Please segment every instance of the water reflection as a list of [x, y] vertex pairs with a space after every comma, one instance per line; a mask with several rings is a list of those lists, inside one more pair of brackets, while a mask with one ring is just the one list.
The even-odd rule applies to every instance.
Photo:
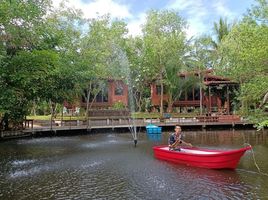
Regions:
[[[140, 133], [138, 147], [134, 148], [132, 139], [129, 133], [125, 134], [116, 134], [112, 133], [88, 135], [71, 137], [43, 138], [2, 142], [0, 146], [0, 199], [6, 199], [168, 199], [268, 199], [268, 178], [258, 174], [253, 162], [251, 152], [247, 152], [242, 158], [237, 170], [212, 170], [189, 167], [155, 159], [152, 150], [153, 145], [166, 144], [169, 133], [165, 132], [161, 134], [149, 135], [145, 133]], [[231, 131], [184, 132], [185, 140], [199, 147], [216, 148], [220, 149], [239, 148], [246, 142], [252, 144], [258, 164], [264, 172], [268, 174], [268, 157], [263, 155], [268, 155], [268, 142], [267, 132], [243, 131]]]
[[147, 133], [147, 136], [150, 141], [161, 141], [162, 139], [162, 134], [151, 134]]

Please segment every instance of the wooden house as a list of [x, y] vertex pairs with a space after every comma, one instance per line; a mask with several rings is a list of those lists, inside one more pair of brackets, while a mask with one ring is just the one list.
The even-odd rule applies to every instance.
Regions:
[[[122, 80], [107, 79], [105, 82], [104, 86], [97, 95], [96, 97], [92, 94], [90, 95], [89, 102], [90, 108], [93, 109], [111, 108], [117, 103], [122, 103], [126, 108], [128, 105], [128, 87]], [[74, 111], [75, 107], [87, 108], [87, 102], [85, 97], [86, 95], [86, 91], [85, 89], [85, 94], [81, 96], [79, 100], [78, 101], [77, 105], [70, 104], [66, 102], [64, 104], [65, 107], [69, 109], [73, 109]]]
[[[232, 111], [231, 102], [232, 104], [233, 98], [234, 90], [237, 89], [238, 85], [237, 83], [227, 78], [219, 76], [212, 75], [212, 70], [206, 70], [201, 72], [186, 73], [182, 73], [178, 74], [178, 78], [184, 79], [190, 76], [195, 76], [202, 79], [203, 88], [202, 86], [201, 90], [199, 86], [197, 86], [190, 89], [183, 90], [179, 98], [175, 100], [172, 106], [180, 109], [180, 111], [184, 110], [189, 111], [193, 110], [195, 108], [200, 108], [200, 104], [206, 113], [211, 113], [215, 112], [225, 114], [230, 114]], [[161, 99], [161, 91], [160, 86], [156, 84], [151, 84], [151, 102], [153, 107], [159, 107]], [[164, 88], [164, 92], [163, 101], [164, 105], [167, 106], [168, 102], [169, 95], [165, 92]]]

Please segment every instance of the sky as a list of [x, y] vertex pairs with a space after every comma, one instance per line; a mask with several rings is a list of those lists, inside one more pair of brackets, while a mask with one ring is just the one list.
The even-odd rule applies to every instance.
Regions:
[[[86, 18], [95, 18], [109, 13], [113, 19], [122, 19], [128, 24], [129, 34], [134, 36], [141, 35], [141, 24], [144, 24], [146, 19], [146, 12], [151, 9], [155, 9], [159, 10], [168, 9], [176, 11], [187, 21], [188, 27], [186, 31], [188, 38], [202, 35], [203, 34], [213, 34], [212, 30], [214, 22], [219, 20], [220, 17], [227, 18], [230, 23], [234, 20], [239, 20], [251, 5], [254, 4], [254, 0], [68, 0], [67, 6], [68, 5], [82, 10]], [[58, 7], [60, 0], [52, 0], [55, 7]]]

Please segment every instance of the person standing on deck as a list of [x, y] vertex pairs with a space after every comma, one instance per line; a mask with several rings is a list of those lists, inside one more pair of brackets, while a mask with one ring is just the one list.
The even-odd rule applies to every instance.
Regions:
[[192, 144], [190, 143], [188, 143], [182, 140], [181, 129], [182, 128], [178, 125], [175, 125], [175, 132], [170, 135], [168, 143], [169, 143], [169, 149], [172, 150], [179, 150], [180, 152], [180, 148], [176, 148], [180, 145], [184, 145], [192, 147]]

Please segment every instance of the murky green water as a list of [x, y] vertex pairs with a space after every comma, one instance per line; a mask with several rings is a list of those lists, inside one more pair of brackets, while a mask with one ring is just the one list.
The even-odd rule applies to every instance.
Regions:
[[[152, 146], [167, 143], [168, 133], [164, 133], [160, 136], [150, 136], [145, 133], [140, 133], [138, 147], [134, 149], [131, 134], [122, 134], [109, 133], [101, 134], [66, 137], [60, 137], [25, 139], [2, 142], [0, 144], [0, 199], [154, 199], [268, 199], [268, 177], [258, 174], [252, 158], [251, 152], [246, 152], [235, 171], [227, 170], [211, 170], [178, 165], [155, 159], [153, 155]], [[268, 132], [261, 133], [253, 131], [209, 131], [205, 132], [185, 132], [185, 139], [194, 145], [200, 147], [224, 149], [240, 148], [246, 141], [253, 146], [258, 165], [264, 173], [268, 173]]]

